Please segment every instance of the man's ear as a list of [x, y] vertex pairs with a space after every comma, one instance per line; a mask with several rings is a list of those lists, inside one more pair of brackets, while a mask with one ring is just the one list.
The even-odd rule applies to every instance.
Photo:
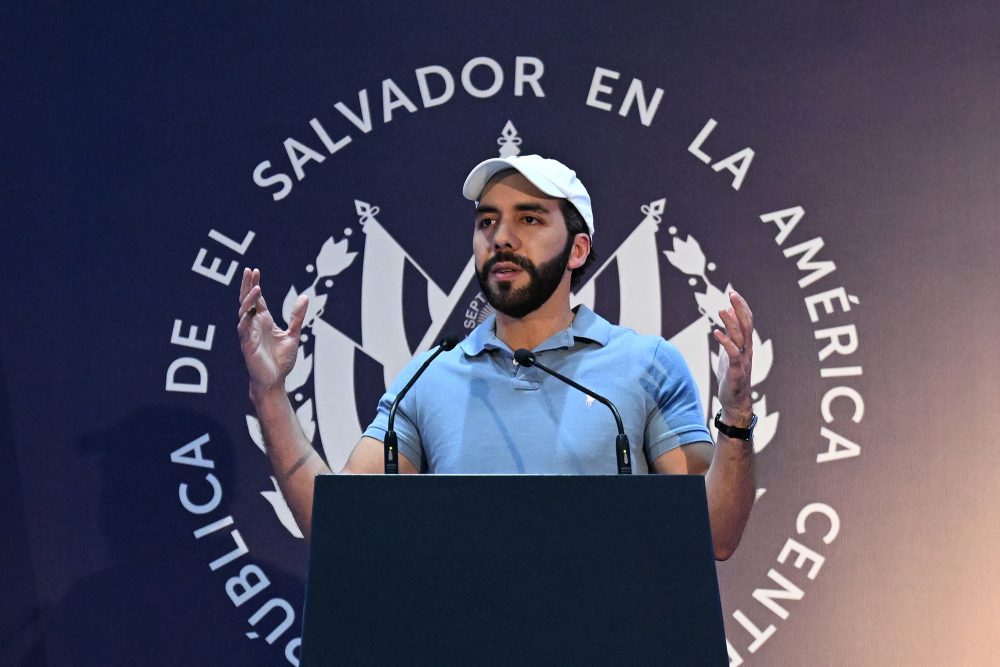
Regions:
[[572, 251], [568, 261], [567, 268], [573, 270], [581, 267], [585, 262], [591, 250], [591, 243], [589, 235], [585, 233], [577, 233], [574, 238]]

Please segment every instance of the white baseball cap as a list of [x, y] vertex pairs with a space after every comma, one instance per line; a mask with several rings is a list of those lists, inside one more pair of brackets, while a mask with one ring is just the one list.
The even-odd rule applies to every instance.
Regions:
[[588, 191], [577, 177], [575, 172], [557, 160], [545, 158], [538, 155], [520, 155], [503, 158], [493, 158], [482, 162], [471, 171], [464, 183], [463, 194], [467, 199], [474, 201], [478, 200], [489, 179], [498, 172], [510, 168], [517, 170], [542, 192], [549, 196], [567, 199], [576, 209], [587, 224], [589, 233], [592, 237], [595, 231], [591, 201]]

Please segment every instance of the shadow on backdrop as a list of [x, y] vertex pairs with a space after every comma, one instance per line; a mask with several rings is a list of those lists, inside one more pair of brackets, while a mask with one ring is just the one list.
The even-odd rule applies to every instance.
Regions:
[[[235, 466], [233, 445], [222, 427], [204, 414], [189, 410], [158, 406], [142, 408], [109, 430], [84, 436], [78, 444], [85, 455], [99, 456], [102, 476], [100, 506], [103, 535], [111, 559], [107, 568], [77, 582], [48, 618], [43, 636], [47, 661], [32, 664], [77, 665], [140, 664], [146, 665], [287, 664], [283, 653], [288, 639], [299, 635], [301, 620], [297, 609], [295, 623], [275, 645], [245, 638], [248, 631], [276, 626], [274, 618], [266, 618], [254, 629], [246, 621], [270, 596], [267, 588], [237, 609], [226, 593], [225, 583], [249, 563], [258, 562], [276, 590], [301, 588], [301, 582], [247, 556], [213, 572], [208, 563], [236, 548], [227, 528], [196, 541], [192, 531], [230, 513]], [[211, 433], [211, 441], [203, 450], [214, 462], [213, 470], [172, 464], [169, 454], [202, 433]], [[194, 516], [181, 506], [178, 491], [179, 482], [189, 482], [191, 501], [204, 503], [212, 496], [204, 477], [206, 471], [215, 474], [224, 489], [220, 505], [204, 516]]]

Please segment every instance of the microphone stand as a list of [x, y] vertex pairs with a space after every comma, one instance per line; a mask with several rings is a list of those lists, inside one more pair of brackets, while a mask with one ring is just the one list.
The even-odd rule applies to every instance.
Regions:
[[441, 353], [452, 349], [456, 343], [453, 339], [445, 338], [440, 342], [438, 347], [433, 353], [421, 366], [406, 384], [392, 403], [389, 414], [387, 431], [384, 442], [384, 474], [398, 474], [398, 446], [397, 435], [394, 429], [394, 421], [398, 405], [416, 381], [428, 367]]
[[616, 438], [615, 449], [618, 471], [618, 475], [632, 475], [632, 470], [630, 460], [630, 446], [619, 412], [612, 402], [540, 363], [537, 360], [532, 352], [523, 348], [515, 351], [514, 356], [518, 364], [524, 367], [536, 367], [600, 402], [610, 409], [615, 419], [618, 430]]

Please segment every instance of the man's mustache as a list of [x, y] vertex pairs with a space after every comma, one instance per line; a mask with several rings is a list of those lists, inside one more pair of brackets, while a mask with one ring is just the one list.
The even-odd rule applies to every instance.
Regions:
[[514, 254], [508, 251], [501, 251], [489, 259], [484, 265], [481, 271], [484, 275], [488, 275], [497, 264], [503, 262], [514, 264], [532, 274], [536, 271], [534, 264], [526, 258]]

